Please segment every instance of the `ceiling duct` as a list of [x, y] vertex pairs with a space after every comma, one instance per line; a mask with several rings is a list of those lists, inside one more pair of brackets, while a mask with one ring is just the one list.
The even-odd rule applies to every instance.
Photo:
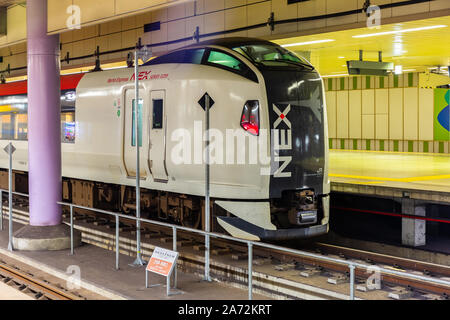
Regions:
[[0, 36], [2, 36], [6, 35], [7, 27], [7, 12], [6, 7], [0, 7]]
[[387, 76], [388, 74], [393, 72], [394, 68], [394, 62], [382, 62], [382, 52], [380, 51], [378, 52], [379, 56], [379, 61], [363, 61], [363, 51], [361, 50], [359, 51], [360, 59], [356, 60], [347, 61], [347, 67], [349, 75], [368, 75]]

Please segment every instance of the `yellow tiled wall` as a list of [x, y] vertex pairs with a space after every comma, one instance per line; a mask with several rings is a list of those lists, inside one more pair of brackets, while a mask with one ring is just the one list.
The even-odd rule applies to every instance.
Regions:
[[[144, 44], [157, 44], [192, 37], [198, 26], [201, 34], [228, 31], [266, 23], [273, 11], [276, 20], [311, 17], [359, 9], [363, 6], [364, 0], [320, 0], [306, 1], [288, 5], [286, 0], [95, 0], [49, 0], [49, 14], [48, 29], [49, 33], [61, 33], [62, 57], [68, 52], [71, 57], [93, 53], [98, 45], [101, 51], [107, 51], [131, 47], [141, 37]], [[365, 26], [366, 17], [364, 13], [360, 12], [349, 16], [318, 19], [276, 25], [274, 31], [267, 25], [247, 30], [239, 30], [225, 34], [216, 35], [213, 37], [236, 36], [262, 37], [270, 38], [288, 35], [312, 34], [329, 30]], [[424, 4], [417, 4], [382, 10], [383, 19], [396, 18], [399, 22], [404, 17], [418, 12], [425, 13], [431, 12], [438, 13], [445, 9], [450, 9], [450, 0], [437, 0]], [[7, 26], [11, 33], [8, 37], [0, 37], [0, 47], [11, 44], [11, 40], [25, 42], [25, 15], [21, 19], [13, 19], [23, 26]], [[67, 30], [66, 22], [69, 16], [66, 9], [71, 5], [78, 5], [81, 9], [82, 30]], [[12, 68], [26, 66], [22, 57], [12, 57], [15, 52], [0, 48], [0, 55], [4, 57], [4, 63], [0, 65], [1, 71], [10, 63]], [[157, 54], [192, 43], [193, 39], [170, 44], [164, 44], [153, 47], [153, 51]], [[143, 33], [144, 24], [160, 21], [161, 30]], [[126, 52], [102, 56], [102, 62], [126, 58]], [[76, 60], [69, 65], [63, 64], [63, 68], [93, 63], [93, 59]], [[400, 0], [372, 0], [372, 4], [378, 5], [402, 1]], [[25, 8], [17, 6], [15, 15], [24, 15]], [[377, 82], [370, 87], [377, 88]], [[365, 87], [362, 81], [358, 86]]]
[[394, 151], [408, 151], [423, 152], [425, 147], [427, 152], [438, 152], [438, 150], [448, 150], [448, 142], [433, 141], [434, 98], [433, 89], [417, 88], [418, 73], [406, 73], [399, 76], [380, 77], [374, 76], [361, 76], [337, 78], [325, 78], [326, 97], [328, 112], [330, 147], [335, 148]]

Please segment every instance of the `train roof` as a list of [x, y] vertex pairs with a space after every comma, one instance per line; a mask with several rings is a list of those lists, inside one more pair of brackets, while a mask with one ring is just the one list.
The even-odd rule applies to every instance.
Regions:
[[[0, 96], [19, 95], [27, 94], [27, 80], [22, 80], [24, 81], [11, 82], [3, 84], [0, 84]], [[80, 81], [84, 74], [85, 73], [78, 73], [80, 74], [62, 75], [60, 78], [60, 90], [66, 90], [75, 89]]]
[[209, 40], [204, 41], [194, 44], [187, 46], [187, 48], [191, 47], [216, 45], [217, 46], [221, 46], [232, 49], [233, 48], [244, 45], [255, 44], [269, 44], [274, 45], [274, 43], [269, 41], [256, 38], [242, 37], [229, 37], [227, 38], [220, 38]]

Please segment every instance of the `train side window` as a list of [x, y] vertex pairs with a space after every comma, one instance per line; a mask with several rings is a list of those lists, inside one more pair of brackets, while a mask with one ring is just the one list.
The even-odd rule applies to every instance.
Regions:
[[73, 90], [65, 90], [61, 92], [61, 143], [75, 143], [75, 108], [76, 92]]
[[[19, 140], [26, 141], [28, 138], [28, 116], [27, 112], [28, 108], [27, 97], [26, 95], [19, 95], [15, 96], [8, 96], [0, 97], [0, 140]], [[75, 91], [71, 90], [64, 90], [61, 95], [61, 143], [75, 143]]]
[[154, 99], [153, 102], [153, 120], [152, 129], [162, 129], [163, 127], [163, 100], [161, 99]]
[[160, 57], [157, 57], [144, 64], [144, 66], [148, 65], [152, 65], [170, 63], [176, 63], [197, 64], [201, 64], [205, 49], [201, 48], [202, 49], [192, 49], [182, 50], [176, 51]]
[[28, 117], [27, 113], [21, 113], [19, 114], [15, 114], [14, 125], [14, 139], [17, 140], [27, 140], [28, 121]]
[[75, 112], [61, 112], [61, 141], [64, 143], [75, 143]]
[[13, 138], [14, 133], [13, 120], [13, 115], [9, 113], [7, 114], [3, 114], [0, 116], [1, 122], [1, 139], [4, 140], [12, 140]]
[[[138, 139], [139, 147], [142, 147], [142, 114], [143, 100], [139, 98], [138, 109], [138, 116], [139, 126]], [[136, 146], [136, 142], [135, 131], [136, 131], [135, 126], [135, 99], [133, 99], [132, 102], [132, 127], [131, 144], [133, 147]]]

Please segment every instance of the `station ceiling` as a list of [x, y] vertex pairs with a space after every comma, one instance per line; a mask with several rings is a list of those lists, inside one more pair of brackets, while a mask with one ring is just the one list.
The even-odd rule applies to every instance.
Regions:
[[[282, 45], [301, 44], [287, 47], [293, 51], [311, 51], [311, 62], [316, 65], [323, 75], [342, 74], [347, 73], [346, 60], [359, 60], [359, 50], [363, 50], [363, 60], [378, 61], [378, 51], [382, 51], [383, 61], [393, 62], [397, 65], [402, 65], [404, 70], [417, 71], [424, 71], [437, 65], [444, 66], [450, 65], [450, 16], [441, 17], [391, 24], [381, 26], [377, 29], [362, 28], [289, 38], [272, 40]], [[362, 35], [375, 34], [378, 33], [386, 33], [379, 35], [367, 37], [354, 37]], [[319, 40], [329, 41], [313, 44], [302, 44]], [[403, 32], [410, 29], [418, 29]], [[392, 31], [397, 33], [387, 33]]]

